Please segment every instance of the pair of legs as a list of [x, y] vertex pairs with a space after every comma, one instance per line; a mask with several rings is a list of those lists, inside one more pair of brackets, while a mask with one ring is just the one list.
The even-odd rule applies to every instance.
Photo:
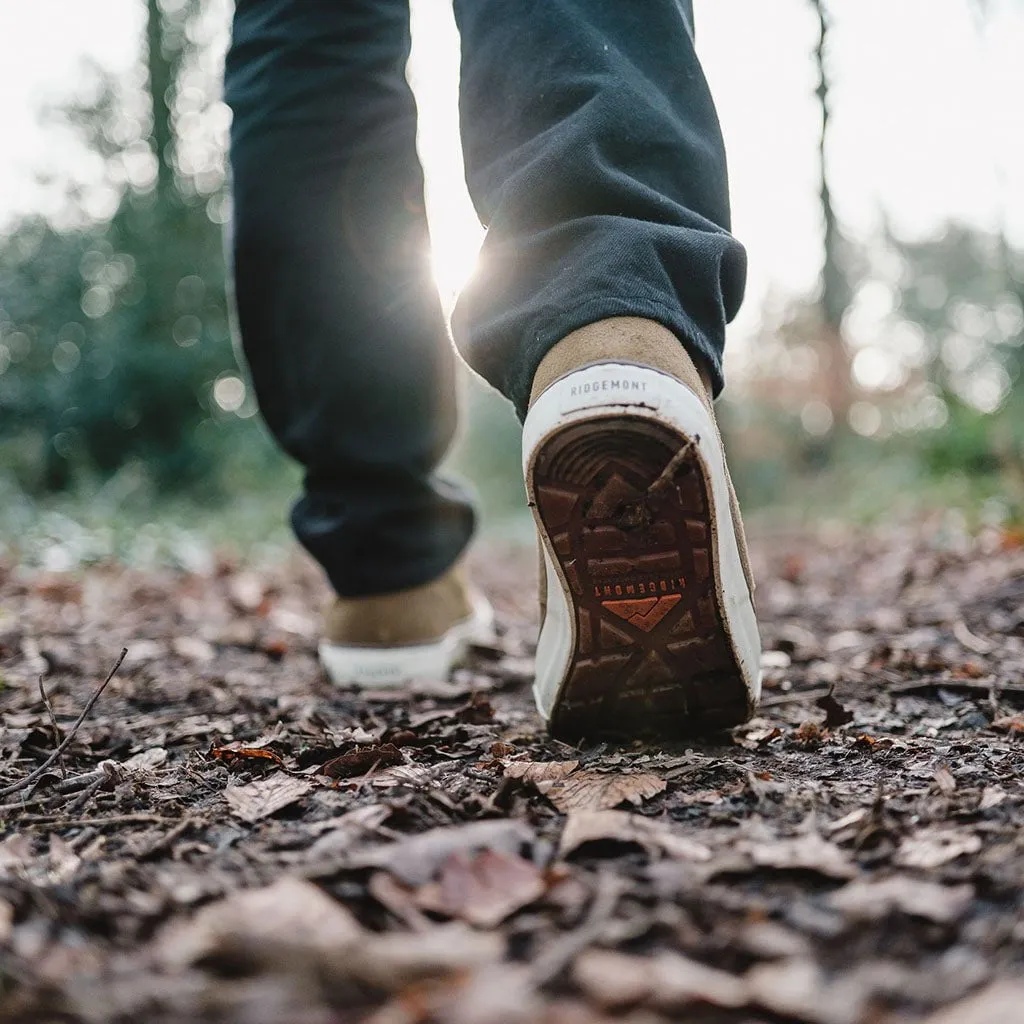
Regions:
[[[344, 599], [393, 593], [435, 580], [457, 561], [473, 533], [474, 513], [466, 493], [434, 473], [455, 431], [454, 357], [428, 268], [422, 175], [415, 152], [415, 106], [403, 73], [410, 45], [407, 0], [238, 0], [226, 74], [226, 98], [234, 113], [230, 144], [234, 195], [233, 253], [236, 300], [242, 340], [263, 416], [280, 443], [306, 469], [305, 492], [292, 511], [295, 531]], [[537, 366], [558, 341], [579, 328], [613, 317], [642, 317], [665, 326], [720, 387], [725, 325], [741, 303], [745, 267], [743, 250], [730, 235], [725, 157], [717, 118], [693, 45], [692, 7], [688, 0], [454, 0], [462, 42], [461, 124], [469, 190], [487, 232], [478, 273], [457, 304], [451, 331], [462, 357], [525, 415]]]

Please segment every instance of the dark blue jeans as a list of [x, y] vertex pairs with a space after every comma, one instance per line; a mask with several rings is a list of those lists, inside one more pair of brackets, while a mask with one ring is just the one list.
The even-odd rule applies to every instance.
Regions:
[[[235, 297], [241, 336], [263, 417], [284, 448], [306, 467], [305, 492], [293, 510], [293, 528], [342, 596], [360, 596], [403, 589], [437, 578], [458, 558], [472, 535], [475, 514], [465, 493], [435, 474], [456, 426], [454, 358], [428, 268], [422, 175], [415, 152], [415, 106], [403, 73], [409, 50], [408, 0], [238, 0], [226, 74], [226, 98], [234, 113], [231, 137]], [[461, 123], [470, 194], [488, 230], [477, 275], [458, 301], [451, 330], [465, 361], [512, 401], [522, 418], [537, 365], [553, 344], [578, 327], [612, 316], [643, 316], [663, 323], [708, 366], [719, 388], [725, 325], [742, 301], [745, 253], [730, 234], [725, 156], [715, 110], [693, 47], [692, 10], [688, 0], [454, 0], [462, 41]]]

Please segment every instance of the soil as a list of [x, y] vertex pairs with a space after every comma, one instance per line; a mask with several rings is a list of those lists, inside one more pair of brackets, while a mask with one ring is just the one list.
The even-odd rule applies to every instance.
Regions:
[[[544, 735], [530, 698], [536, 598], [533, 553], [493, 546], [477, 551], [474, 573], [497, 607], [501, 637], [446, 681], [425, 679], [406, 690], [359, 693], [330, 687], [316, 663], [317, 612], [325, 587], [304, 560], [259, 573], [226, 557], [207, 575], [100, 564], [64, 575], [0, 565], [0, 1020], [26, 1022], [243, 1022], [253, 1024], [631, 1021], [990, 1024], [1024, 1021], [1024, 552], [1021, 535], [993, 528], [971, 535], [949, 515], [908, 526], [761, 536], [753, 545], [764, 646], [764, 699], [759, 717], [727, 734], [663, 745], [563, 744]], [[124, 660], [91, 707], [87, 706], [125, 648]]]

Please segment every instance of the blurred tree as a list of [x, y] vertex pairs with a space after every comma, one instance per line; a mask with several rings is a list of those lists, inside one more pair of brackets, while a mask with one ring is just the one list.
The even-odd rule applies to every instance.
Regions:
[[843, 318], [849, 306], [852, 292], [846, 265], [846, 244], [835, 213], [827, 168], [827, 151], [829, 146], [831, 109], [830, 98], [831, 84], [827, 60], [830, 25], [825, 0], [811, 0], [819, 25], [819, 34], [814, 54], [818, 78], [816, 93], [821, 110], [821, 128], [819, 138], [819, 195], [823, 221], [823, 243], [824, 253], [821, 273], [819, 302], [822, 320], [820, 347], [825, 373], [826, 394], [825, 399], [832, 413], [833, 425], [829, 438], [845, 428], [852, 401], [851, 357], [843, 336]]
[[68, 485], [76, 468], [110, 473], [129, 462], [139, 462], [160, 486], [178, 486], [200, 479], [209, 468], [209, 447], [201, 442], [200, 423], [223, 414], [210, 392], [217, 376], [235, 372], [225, 305], [221, 225], [228, 217], [223, 175], [227, 115], [217, 98], [217, 60], [208, 54], [218, 12], [197, 0], [147, 0], [146, 45], [135, 72], [121, 80], [93, 67], [94, 90], [52, 113], [79, 137], [89, 159], [104, 168], [98, 182], [64, 181], [65, 205], [58, 219], [28, 218], [16, 225], [0, 245], [0, 430], [9, 466], [20, 464], [22, 484], [54, 489]]

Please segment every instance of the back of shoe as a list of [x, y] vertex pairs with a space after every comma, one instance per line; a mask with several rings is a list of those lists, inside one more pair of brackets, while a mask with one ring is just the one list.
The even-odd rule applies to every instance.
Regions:
[[714, 731], [741, 723], [751, 716], [760, 694], [760, 644], [738, 523], [731, 513], [731, 490], [718, 432], [709, 405], [681, 380], [648, 366], [616, 361], [591, 364], [557, 379], [533, 401], [524, 425], [523, 462], [528, 495], [541, 540], [547, 587], [547, 608], [538, 644], [535, 692], [538, 707], [555, 734], [569, 738], [606, 736], [667, 738]]

